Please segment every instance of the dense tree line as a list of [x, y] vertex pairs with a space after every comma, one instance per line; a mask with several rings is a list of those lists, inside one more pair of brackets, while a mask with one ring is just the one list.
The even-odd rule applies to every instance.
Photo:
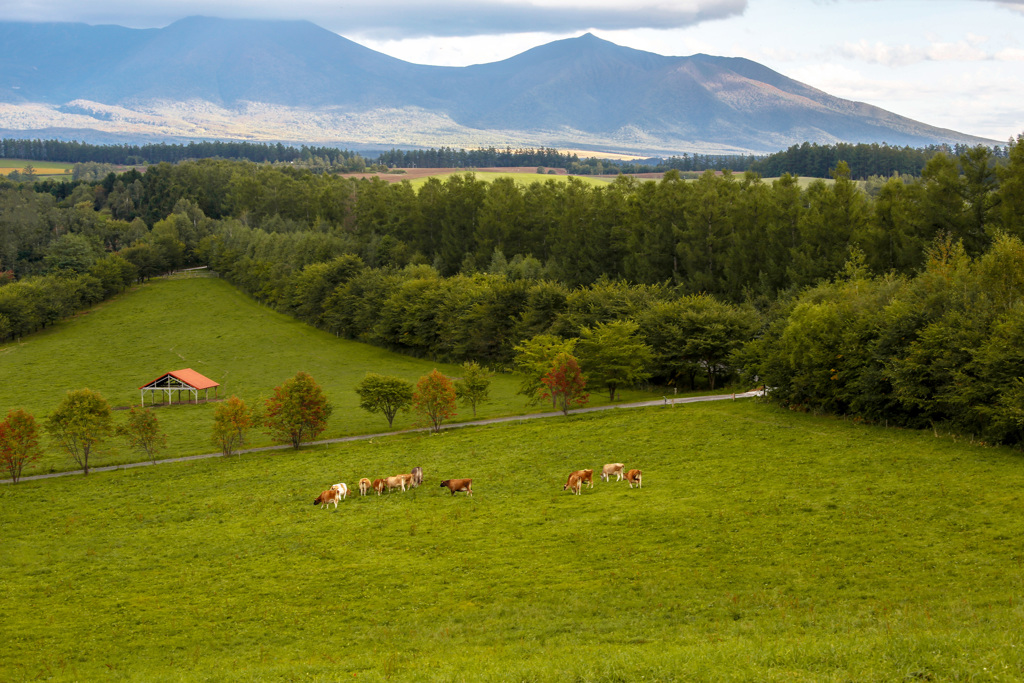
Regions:
[[394, 168], [459, 168], [536, 166], [564, 168], [580, 160], [576, 154], [565, 153], [549, 148], [528, 149], [507, 147], [503, 149], [493, 147], [469, 150], [442, 147], [438, 149], [405, 150], [395, 149], [381, 153], [375, 161], [379, 164]]
[[861, 259], [853, 259], [842, 274], [785, 302], [763, 336], [743, 351], [748, 370], [759, 375], [771, 389], [771, 397], [787, 406], [856, 416], [877, 423], [935, 429], [946, 428], [991, 443], [1021, 443], [1024, 439], [1024, 244], [1016, 237], [1000, 236], [987, 252], [972, 259], [959, 242], [940, 240], [930, 249], [926, 268], [914, 277], [871, 274]]
[[[749, 168], [764, 177], [777, 177], [786, 173], [807, 177], [827, 177], [831, 169], [836, 168], [840, 162], [844, 162], [850, 167], [850, 178], [866, 181], [871, 176], [889, 177], [897, 174], [905, 176], [920, 176], [929, 161], [938, 154], [957, 157], [966, 154], [971, 148], [965, 145], [933, 145], [921, 148], [901, 147], [875, 143], [839, 143], [831, 145], [804, 142], [804, 143], [750, 162]], [[990, 151], [994, 159], [1006, 158], [1009, 148], [996, 146]]]
[[77, 163], [89, 162], [122, 165], [154, 164], [162, 162], [175, 163], [187, 160], [217, 158], [247, 160], [259, 163], [292, 162], [321, 157], [335, 164], [344, 164], [360, 156], [355, 152], [325, 146], [288, 146], [281, 143], [259, 143], [240, 141], [194, 141], [178, 144], [159, 143], [145, 144], [97, 145], [76, 141], [0, 138], [0, 158]]

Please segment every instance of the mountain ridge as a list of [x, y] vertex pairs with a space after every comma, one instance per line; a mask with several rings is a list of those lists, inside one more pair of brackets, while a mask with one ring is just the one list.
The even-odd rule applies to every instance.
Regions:
[[[990, 140], [928, 125], [867, 104], [838, 98], [747, 59], [699, 54], [678, 58], [617, 45], [589, 33], [540, 45], [501, 61], [461, 67], [420, 65], [387, 56], [306, 21], [234, 20], [189, 16], [160, 29], [129, 29], [113, 25], [0, 23], [0, 41], [8, 48], [0, 56], [0, 133], [47, 129], [107, 136], [287, 140], [320, 144], [345, 141], [375, 145], [441, 146], [538, 145], [626, 151], [644, 154], [681, 152], [766, 153], [800, 142], [873, 142], [917, 146], [940, 143], [994, 144]], [[61, 50], [39, 52], [38, 45], [62, 45]]]

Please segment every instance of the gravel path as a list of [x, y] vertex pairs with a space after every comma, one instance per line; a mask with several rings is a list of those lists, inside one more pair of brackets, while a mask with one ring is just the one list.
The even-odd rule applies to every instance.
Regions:
[[[760, 392], [745, 392], [745, 393], [676, 398], [663, 397], [663, 399], [577, 409], [568, 411], [570, 415], [610, 410], [625, 409], [712, 401], [729, 400], [759, 396]], [[446, 430], [501, 423], [563, 416], [562, 411], [549, 412], [493, 418], [442, 425], [441, 429]], [[220, 457], [224, 457], [222, 453], [205, 454], [179, 457], [159, 460], [89, 468], [93, 473]], [[302, 443], [303, 446], [313, 446], [372, 439], [381, 437], [429, 431], [428, 427], [350, 436]], [[82, 474], [84, 470], [69, 471], [20, 477], [20, 482]], [[293, 447], [289, 444], [285, 444], [240, 450], [238, 454], [289, 449]], [[10, 484], [12, 479], [0, 480], [0, 484]]]

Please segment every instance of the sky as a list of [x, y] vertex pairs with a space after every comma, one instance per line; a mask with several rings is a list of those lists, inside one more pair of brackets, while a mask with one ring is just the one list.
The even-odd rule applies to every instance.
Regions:
[[498, 61], [547, 42], [591, 33], [615, 43], [664, 55], [683, 56], [699, 53], [752, 59], [787, 76], [839, 97], [866, 102], [929, 124], [1001, 141], [1024, 134], [1024, 0], [375, 0], [358, 3], [347, 0], [161, 0], [150, 2], [127, 0], [0, 0], [0, 21], [70, 21], [144, 28], [161, 27], [187, 16], [307, 20], [375, 50], [415, 63], [455, 66]]

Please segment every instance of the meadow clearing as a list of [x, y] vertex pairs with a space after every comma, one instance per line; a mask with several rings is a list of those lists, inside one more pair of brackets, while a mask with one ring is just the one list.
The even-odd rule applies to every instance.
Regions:
[[13, 171], [20, 173], [28, 166], [32, 166], [35, 171], [36, 176], [45, 177], [71, 176], [74, 163], [60, 162], [39, 161], [23, 159], [0, 159], [0, 175], [8, 175]]
[[[159, 278], [17, 342], [0, 346], [0, 407], [5, 415], [10, 408], [25, 408], [41, 422], [69, 391], [87, 387], [102, 394], [114, 408], [140, 405], [139, 387], [169, 371], [189, 367], [220, 383], [219, 397], [237, 395], [249, 403], [271, 396], [274, 388], [300, 371], [309, 372], [322, 387], [335, 409], [322, 438], [391, 431], [384, 416], [361, 410], [354, 388], [368, 371], [399, 376], [413, 382], [435, 368], [449, 376], [459, 377], [459, 366], [410, 357], [365, 344], [340, 339], [259, 304], [217, 277]], [[169, 435], [166, 457], [215, 452], [210, 440], [214, 402], [195, 405], [177, 405], [155, 409], [162, 429]], [[509, 374], [495, 374], [490, 391], [491, 401], [478, 406], [477, 418], [540, 412], [551, 407], [526, 405], [526, 397], [515, 393], [522, 378]], [[110, 438], [89, 465], [98, 466], [140, 461], [140, 454], [127, 450], [118, 438]], [[77, 468], [64, 453], [48, 445], [43, 458], [23, 474], [30, 475]], [[417, 415], [403, 411], [394, 420], [394, 430], [416, 426]], [[269, 437], [253, 429], [249, 446], [270, 445]], [[647, 392], [625, 391], [620, 401], [656, 398]], [[460, 407], [454, 421], [473, 420], [472, 409]], [[591, 396], [591, 405], [608, 404], [606, 393], [595, 391]], [[115, 422], [125, 414], [114, 412]]]
[[[191, 462], [0, 486], [0, 680], [94, 680], [713, 681], [1021, 680], [1024, 676], [1024, 478], [1020, 453], [777, 409], [751, 400], [618, 411]], [[331, 483], [405, 472], [423, 466], [424, 486], [409, 492], [350, 499], [324, 511], [311, 503]], [[578, 497], [561, 490], [569, 470], [617, 461], [644, 470], [643, 489], [598, 481]], [[473, 477], [475, 496], [451, 495], [438, 484], [448, 477]]]

